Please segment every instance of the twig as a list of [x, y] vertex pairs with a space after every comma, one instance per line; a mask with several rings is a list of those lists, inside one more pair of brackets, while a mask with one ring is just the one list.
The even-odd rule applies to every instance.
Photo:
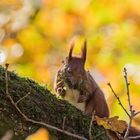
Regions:
[[128, 137], [128, 139], [136, 139], [140, 138], [140, 136], [132, 136]]
[[133, 117], [131, 117], [129, 121], [129, 124], [128, 125], [125, 133], [124, 138], [125, 139], [128, 137], [130, 129], [132, 123]]
[[119, 98], [113, 89], [110, 83], [108, 83], [108, 85], [111, 89], [113, 93], [117, 99], [119, 103], [128, 116], [129, 118], [129, 123], [126, 130], [124, 137], [124, 139], [135, 139], [140, 138], [140, 136], [129, 136], [129, 132], [132, 124], [133, 118], [140, 113], [140, 111], [139, 111], [135, 113], [135, 110], [133, 110], [133, 107], [131, 103], [130, 97], [130, 93], [129, 89], [130, 83], [128, 81], [127, 74], [127, 70], [128, 69], [124, 68], [124, 77], [126, 85], [127, 94], [129, 109], [130, 113], [126, 110]]
[[93, 139], [92, 132], [91, 133], [93, 121], [95, 118], [95, 109], [92, 114], [91, 121], [90, 121], [89, 134], [89, 140], [92, 140]]
[[53, 129], [57, 131], [65, 134], [72, 137], [82, 140], [89, 140], [87, 138], [80, 136], [64, 130], [60, 129], [56, 127], [43, 122], [38, 121], [28, 118], [20, 109], [17, 105], [12, 98], [9, 93], [8, 86], [8, 76], [7, 72], [9, 64], [4, 65], [6, 66], [5, 74], [5, 78], [6, 90], [6, 94], [9, 99], [11, 103], [23, 118], [27, 121], [32, 123], [41, 125], [51, 129]]
[[133, 119], [135, 114], [134, 115], [135, 111], [134, 109], [133, 111], [133, 107], [131, 103], [130, 94], [129, 89], [130, 83], [128, 81], [127, 74], [127, 70], [128, 69], [124, 68], [124, 77], [126, 85], [127, 95], [129, 107], [130, 115], [129, 119], [129, 123], [127, 129], [125, 133], [124, 138], [127, 138], [129, 134], [130, 128], [132, 124]]
[[65, 128], [66, 117], [63, 118], [62, 130], [66, 129]]
[[133, 112], [130, 98], [130, 94], [129, 89], [130, 83], [128, 81], [127, 74], [127, 70], [128, 69], [124, 68], [124, 77], [126, 85], [127, 91], [128, 102], [131, 115]]
[[29, 91], [26, 95], [21, 98], [16, 102], [14, 103], [17, 104], [27, 97], [29, 97], [27, 96], [31, 94]]
[[109, 86], [113, 94], [114, 94], [118, 101], [120, 106], [121, 106], [126, 113], [129, 117], [130, 119], [130, 115], [123, 105], [120, 99], [115, 92], [112, 87], [110, 83], [106, 84]]
[[140, 111], [138, 111], [133, 115], [135, 116], [139, 114], [140, 114]]

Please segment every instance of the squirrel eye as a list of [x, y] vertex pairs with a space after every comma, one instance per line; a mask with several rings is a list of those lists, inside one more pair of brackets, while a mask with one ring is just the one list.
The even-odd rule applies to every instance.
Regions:
[[69, 68], [68, 67], [67, 71], [70, 75], [72, 72], [73, 71]]

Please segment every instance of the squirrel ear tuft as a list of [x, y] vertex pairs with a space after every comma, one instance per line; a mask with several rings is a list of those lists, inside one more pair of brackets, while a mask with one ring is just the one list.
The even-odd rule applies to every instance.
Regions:
[[87, 41], [85, 40], [83, 45], [82, 48], [82, 52], [81, 57], [83, 60], [85, 64], [86, 59], [87, 47]]
[[70, 44], [70, 48], [69, 52], [68, 61], [70, 61], [72, 57], [72, 54], [75, 43], [73, 40]]

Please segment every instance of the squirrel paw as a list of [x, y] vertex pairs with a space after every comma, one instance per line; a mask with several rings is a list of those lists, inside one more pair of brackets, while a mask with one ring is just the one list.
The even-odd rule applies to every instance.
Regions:
[[63, 97], [65, 96], [65, 90], [62, 88], [58, 88], [57, 91], [58, 94]]

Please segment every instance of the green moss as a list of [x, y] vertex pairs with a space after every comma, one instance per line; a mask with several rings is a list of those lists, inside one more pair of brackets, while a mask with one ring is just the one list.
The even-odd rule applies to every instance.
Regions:
[[[66, 117], [65, 130], [67, 130], [73, 133], [78, 134], [87, 138], [88, 138], [88, 132], [89, 128], [90, 118], [86, 116], [80, 111], [71, 105], [67, 102], [59, 99], [47, 89], [41, 86], [37, 83], [30, 79], [26, 78], [22, 78], [18, 76], [14, 73], [12, 72], [8, 72], [9, 93], [11, 95], [15, 102], [17, 101], [24, 96], [30, 91], [30, 95], [20, 102], [19, 103], [18, 105], [21, 110], [25, 114], [30, 118], [55, 126], [59, 128], [62, 128], [63, 118]], [[34, 124], [25, 121], [24, 119], [11, 104], [7, 97], [6, 98], [5, 89], [5, 70], [0, 65], [0, 108], [2, 113], [0, 113], [0, 129], [0, 137], [8, 130], [10, 129], [14, 131], [16, 135], [15, 134], [14, 140], [23, 139], [33, 132], [43, 126]], [[101, 139], [107, 140], [109, 139], [105, 132], [103, 128], [96, 125], [92, 127], [93, 136], [100, 135], [95, 139], [99, 140], [103, 140]], [[56, 130], [49, 129], [47, 128], [52, 135], [59, 140], [76, 140], [76, 139], [55, 131]], [[101, 135], [98, 134], [103, 134]]]

